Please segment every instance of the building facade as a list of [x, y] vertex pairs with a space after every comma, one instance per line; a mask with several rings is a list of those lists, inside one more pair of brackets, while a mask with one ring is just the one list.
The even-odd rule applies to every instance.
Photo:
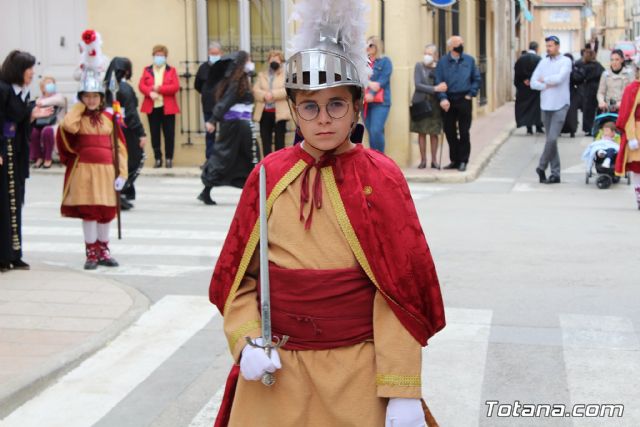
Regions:
[[[169, 48], [168, 63], [176, 67], [181, 77], [182, 87], [179, 100], [182, 112], [177, 120], [175, 165], [194, 165], [202, 163], [204, 155], [204, 139], [199, 97], [193, 89], [194, 75], [199, 63], [207, 59], [207, 45], [210, 40], [218, 40], [228, 52], [240, 49], [248, 50], [260, 70], [270, 49], [286, 49], [287, 41], [295, 29], [288, 18], [295, 2], [291, 0], [115, 0], [107, 2], [100, 0], [0, 0], [4, 9], [20, 18], [1, 28], [0, 55], [4, 56], [11, 48], [21, 48], [34, 53], [39, 61], [37, 72], [39, 76], [52, 75], [58, 79], [60, 88], [71, 96], [77, 85], [70, 77], [78, 61], [77, 45], [83, 28], [91, 28], [100, 32], [104, 41], [103, 50], [108, 57], [127, 56], [134, 64], [133, 82], [135, 87], [143, 68], [152, 63], [151, 49], [154, 44], [164, 44]], [[465, 38], [465, 51], [477, 58], [483, 79], [481, 91], [476, 101], [476, 115], [488, 114], [512, 98], [511, 75], [516, 46], [512, 19], [515, 14], [513, 2], [497, 0], [458, 0], [454, 5], [444, 9], [433, 7], [425, 0], [370, 0], [369, 34], [379, 36], [384, 40], [386, 52], [394, 64], [391, 86], [393, 103], [386, 128], [387, 153], [402, 166], [411, 165], [416, 157], [415, 135], [409, 133], [409, 105], [413, 89], [413, 67], [422, 57], [425, 44], [436, 43], [445, 52], [447, 38], [456, 33]], [[32, 89], [37, 93], [37, 82]]]

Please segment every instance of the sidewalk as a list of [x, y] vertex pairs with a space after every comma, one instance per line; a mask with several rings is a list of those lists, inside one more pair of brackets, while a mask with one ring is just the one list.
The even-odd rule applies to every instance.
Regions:
[[[414, 165], [402, 169], [408, 182], [429, 182], [462, 183], [472, 181], [476, 179], [498, 149], [508, 138], [515, 129], [514, 108], [514, 102], [508, 102], [495, 111], [483, 116], [473, 119], [471, 131], [471, 156], [466, 172], [438, 170], [429, 168], [420, 170]], [[140, 174], [144, 176], [169, 177], [201, 177], [201, 171], [199, 167], [175, 167], [170, 169], [145, 167]], [[59, 165], [55, 165], [50, 169], [32, 169], [32, 173], [39, 174], [63, 174], [65, 169]], [[449, 164], [448, 145], [443, 135], [442, 167]], [[412, 142], [412, 149], [417, 153], [417, 142]]]
[[[426, 182], [459, 183], [469, 182], [476, 179], [500, 147], [509, 137], [515, 129], [514, 106], [513, 101], [505, 104], [492, 113], [473, 119], [470, 135], [471, 143], [471, 154], [466, 172], [460, 172], [456, 170], [417, 169], [417, 164], [403, 169], [408, 182]], [[445, 138], [443, 138], [442, 150], [442, 168], [450, 163], [448, 145]], [[427, 150], [429, 150], [429, 144], [427, 140]], [[440, 151], [437, 155], [440, 159]]]
[[11, 271], [0, 274], [0, 420], [60, 376], [79, 364], [84, 359], [102, 347], [138, 318], [149, 306], [148, 300], [139, 292], [98, 275], [84, 274], [42, 264], [32, 264], [30, 271]]

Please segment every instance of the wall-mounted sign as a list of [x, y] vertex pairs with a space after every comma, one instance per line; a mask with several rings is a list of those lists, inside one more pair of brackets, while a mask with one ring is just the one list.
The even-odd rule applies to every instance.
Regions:
[[428, 3], [434, 6], [439, 8], [443, 8], [448, 7], [454, 4], [458, 0], [427, 0]]
[[550, 21], [556, 23], [567, 23], [571, 21], [571, 13], [568, 11], [553, 11], [550, 15]]

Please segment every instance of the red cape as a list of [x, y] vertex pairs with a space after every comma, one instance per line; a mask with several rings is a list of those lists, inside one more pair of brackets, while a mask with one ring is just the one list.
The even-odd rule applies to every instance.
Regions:
[[[340, 225], [360, 265], [385, 298], [396, 315], [405, 327], [422, 346], [426, 345], [429, 338], [445, 326], [444, 307], [435, 267], [404, 176], [395, 163], [381, 153], [358, 146], [339, 157], [344, 178], [341, 183], [335, 183], [336, 166], [323, 167], [322, 174], [332, 203], [325, 202], [325, 206], [334, 206]], [[224, 315], [238, 288], [259, 240], [258, 168], [254, 168], [247, 180], [225, 242], [214, 271], [210, 286], [210, 299]], [[271, 154], [262, 162], [266, 167], [268, 203], [269, 212], [275, 200], [302, 172], [308, 166], [316, 161], [298, 145]]]
[[636, 97], [640, 88], [640, 81], [636, 80], [625, 87], [623, 94], [617, 120], [616, 125], [621, 134], [620, 149], [616, 159], [615, 170], [616, 175], [621, 176], [625, 175], [626, 163], [626, 149], [628, 141], [627, 137], [625, 133], [625, 128], [628, 120], [635, 120]]

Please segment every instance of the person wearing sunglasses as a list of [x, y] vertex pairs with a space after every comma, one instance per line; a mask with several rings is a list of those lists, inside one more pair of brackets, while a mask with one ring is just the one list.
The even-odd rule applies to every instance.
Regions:
[[[544, 149], [536, 169], [540, 183], [553, 184], [560, 183], [561, 164], [558, 150], [557, 141], [565, 122], [570, 105], [570, 77], [572, 69], [572, 61], [560, 53], [560, 39], [555, 36], [550, 36], [545, 39], [547, 56], [541, 60], [534, 71], [530, 82], [531, 88], [541, 92], [540, 99], [543, 124], [546, 131], [546, 140]], [[547, 178], [546, 170], [550, 166], [551, 175]]]

